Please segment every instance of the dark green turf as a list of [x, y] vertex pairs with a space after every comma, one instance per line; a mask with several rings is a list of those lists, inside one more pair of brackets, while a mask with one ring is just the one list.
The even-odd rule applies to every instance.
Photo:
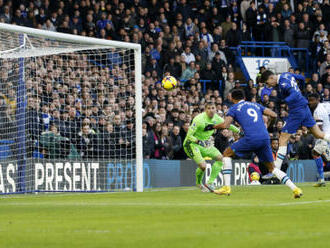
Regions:
[[0, 196], [0, 248], [79, 247], [188, 247], [281, 247], [330, 247], [330, 191], [328, 187], [322, 188], [314, 188], [308, 183], [300, 186], [304, 191], [304, 198], [294, 200], [288, 187], [282, 186], [233, 187], [233, 193], [230, 197], [218, 196], [213, 194], [203, 193], [196, 189], [187, 188], [183, 189], [170, 189], [166, 191], [138, 193], [78, 194], [50, 194], [28, 195]]

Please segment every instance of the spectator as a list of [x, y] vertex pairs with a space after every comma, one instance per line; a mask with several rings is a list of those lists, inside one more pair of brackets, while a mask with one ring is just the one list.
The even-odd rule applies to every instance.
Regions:
[[213, 33], [214, 43], [218, 43], [216, 44], [220, 43], [221, 39], [222, 41], [223, 36], [222, 27], [220, 26], [216, 26], [214, 30], [213, 29]]
[[143, 158], [148, 159], [150, 159], [152, 154], [151, 155], [152, 149], [152, 143], [151, 143], [149, 138], [148, 140], [148, 136], [147, 129], [145, 128], [142, 129], [143, 145]]
[[195, 25], [190, 17], [189, 16], [186, 20], [185, 24], [184, 25], [185, 33], [185, 37], [194, 36], [198, 31], [198, 27]]
[[7, 24], [11, 23], [12, 19], [12, 14], [11, 16], [10, 10], [8, 5], [5, 5], [4, 8], [4, 13], [0, 14], [0, 19], [3, 19], [5, 23], [9, 23]]
[[190, 64], [191, 62], [195, 62], [196, 58], [195, 60], [195, 57], [193, 53], [191, 53], [191, 49], [188, 45], [185, 49], [185, 51], [180, 55], [184, 57], [185, 61], [186, 64]]
[[249, 31], [246, 23], [243, 23], [242, 26], [242, 41], [251, 41], [251, 32]]
[[254, 33], [256, 22], [257, 24], [257, 11], [254, 0], [250, 2], [250, 7], [247, 9], [246, 14], [246, 19], [247, 29], [252, 31]]
[[287, 19], [285, 19], [284, 22], [283, 39], [286, 43], [287, 42], [290, 47], [294, 47], [295, 46], [294, 42], [295, 42], [294, 38], [295, 32], [291, 25], [290, 21]]
[[[306, 48], [306, 50], [309, 46], [309, 42], [310, 34], [308, 30], [306, 28], [304, 23], [302, 22], [300, 22], [298, 28], [298, 29], [296, 32], [295, 37], [297, 41], [297, 47], [300, 48]], [[304, 59], [303, 61], [304, 52], [300, 51], [298, 53], [298, 59], [299, 67], [303, 67], [304, 65]]]
[[288, 3], [284, 3], [281, 13], [282, 17], [285, 19], [289, 18], [291, 16], [292, 12]]
[[314, 138], [311, 134], [309, 134], [307, 129], [306, 127], [302, 127], [302, 135], [300, 136], [300, 140], [298, 143], [298, 149], [297, 151], [299, 159], [312, 159], [312, 157], [311, 152], [313, 148], [315, 143]]
[[158, 143], [159, 151], [159, 159], [172, 159], [173, 157], [173, 153], [172, 146], [173, 146], [171, 138], [169, 136], [168, 131], [168, 127], [166, 126], [162, 126], [161, 129], [159, 139], [159, 145]]
[[75, 142], [75, 146], [76, 146], [79, 153], [82, 158], [93, 158], [94, 156], [95, 151], [94, 150], [96, 142], [96, 136], [94, 131], [90, 129], [90, 126], [88, 125], [84, 125], [81, 130], [78, 134], [77, 138]]
[[254, 35], [256, 40], [259, 41], [265, 41], [267, 36], [265, 34], [267, 30], [266, 30], [268, 23], [268, 16], [263, 7], [259, 5], [256, 18], [257, 19], [256, 24], [254, 30]]
[[179, 80], [185, 81], [189, 80], [194, 77], [195, 72], [196, 72], [195, 64], [192, 60], [192, 62], [190, 62], [188, 67], [184, 70], [181, 76], [181, 79]]
[[235, 85], [234, 74], [235, 73], [231, 72], [228, 74], [228, 78], [225, 82], [224, 87], [224, 91], [223, 95], [225, 99], [228, 97], [229, 93], [234, 87]]
[[232, 27], [231, 15], [230, 17], [229, 14], [226, 18], [226, 21], [221, 24], [221, 25], [223, 32], [223, 36], [225, 40], [227, 36], [227, 33]]
[[196, 54], [196, 57], [200, 57], [200, 59], [201, 63], [206, 64], [206, 62], [208, 58], [208, 53], [209, 53], [208, 51], [207, 42], [203, 40], [202, 40], [198, 42], [198, 47], [194, 49], [194, 54]]
[[243, 21], [246, 22], [246, 12], [250, 6], [250, 0], [243, 0], [242, 2], [241, 0], [240, 10], [242, 17]]
[[307, 84], [306, 87], [304, 94], [305, 97], [308, 97], [308, 95], [314, 93], [314, 90], [311, 84]]
[[226, 66], [225, 61], [221, 59], [221, 55], [220, 52], [216, 52], [215, 56], [212, 60], [212, 69], [217, 72], [218, 71], [219, 71], [224, 67]]
[[51, 19], [47, 19], [43, 26], [42, 25], [42, 29], [49, 31], [56, 31], [56, 27], [54, 25], [50, 20]]
[[202, 28], [201, 39], [204, 40], [207, 44], [208, 49], [210, 49], [211, 45], [214, 41], [213, 37], [208, 31], [206, 27], [204, 27]]
[[330, 74], [330, 66], [329, 64], [326, 68], [326, 72], [322, 75], [320, 80], [319, 82], [323, 85], [325, 85], [327, 82], [328, 78]]
[[175, 125], [173, 128], [173, 131], [172, 131], [170, 136], [172, 144], [173, 155], [173, 159], [178, 160], [183, 159], [182, 156], [182, 141], [180, 135], [180, 127]]
[[181, 67], [179, 63], [175, 62], [174, 56], [169, 59], [169, 63], [165, 64], [165, 65], [163, 70], [166, 75], [167, 71], [168, 73], [176, 78], [179, 78], [181, 74]]
[[330, 87], [326, 88], [324, 90], [323, 98], [323, 102], [330, 102]]
[[[312, 87], [313, 88], [315, 89], [317, 85], [319, 82], [319, 74], [317, 73], [313, 73], [312, 76], [311, 81], [309, 83]], [[307, 84], [306, 87], [307, 89]]]
[[[227, 65], [234, 65], [234, 63], [235, 57], [233, 53], [228, 47], [225, 40], [223, 38], [220, 42], [220, 45], [219, 50], [223, 52], [223, 54], [221, 53], [220, 52], [221, 58], [225, 63]], [[223, 55], [224, 53], [224, 57]]]
[[49, 131], [42, 132], [40, 139], [40, 148], [44, 158], [53, 159], [64, 159], [62, 158], [75, 159], [80, 158], [78, 152], [74, 146], [67, 138], [60, 136], [57, 127], [54, 123], [51, 123]]
[[328, 55], [327, 53], [326, 60], [321, 64], [320, 69], [320, 73], [321, 77], [325, 74], [327, 69], [326, 69], [329, 65], [330, 67], [330, 52]]
[[216, 88], [218, 84], [217, 85], [218, 80], [221, 80], [221, 77], [218, 76], [216, 72], [212, 69], [212, 64], [213, 63], [209, 62], [206, 64], [206, 68], [201, 71], [201, 77], [206, 80], [210, 80], [212, 81], [211, 84], [213, 89], [215, 89]]
[[226, 44], [230, 47], [234, 47], [238, 46], [241, 42], [242, 38], [242, 34], [240, 30], [237, 29], [237, 24], [234, 22], [233, 21], [231, 29], [227, 32], [226, 39]]
[[23, 14], [22, 14], [20, 9], [18, 9], [15, 11], [15, 15], [13, 17], [12, 22], [16, 24], [17, 25], [23, 26], [26, 25], [26, 16], [25, 18]]

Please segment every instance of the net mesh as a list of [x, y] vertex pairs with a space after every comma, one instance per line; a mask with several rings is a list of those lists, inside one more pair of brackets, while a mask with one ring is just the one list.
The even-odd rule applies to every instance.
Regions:
[[135, 107], [134, 50], [76, 44], [59, 40], [52, 40], [23, 34], [0, 32], [0, 193], [39, 191], [97, 191], [132, 190], [135, 186]]

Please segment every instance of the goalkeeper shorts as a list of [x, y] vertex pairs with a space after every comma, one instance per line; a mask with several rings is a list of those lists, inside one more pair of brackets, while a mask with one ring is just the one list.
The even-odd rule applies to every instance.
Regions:
[[216, 160], [216, 157], [221, 156], [221, 152], [215, 147], [213, 146], [207, 147], [203, 147], [195, 143], [190, 142], [186, 142], [186, 144], [184, 144], [184, 150], [188, 157], [192, 159], [198, 164], [199, 164], [205, 161], [204, 157], [209, 157], [214, 160]]

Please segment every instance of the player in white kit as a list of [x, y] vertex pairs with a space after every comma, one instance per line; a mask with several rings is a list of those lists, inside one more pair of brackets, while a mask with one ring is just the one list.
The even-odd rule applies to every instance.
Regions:
[[[320, 99], [319, 94], [315, 93], [308, 96], [309, 107], [313, 113], [313, 116], [317, 124], [324, 133], [330, 133], [330, 103], [328, 102], [324, 103], [320, 103]], [[326, 161], [324, 162], [330, 162], [330, 143], [327, 142], [321, 139], [317, 139], [317, 140], [313, 149], [313, 157], [317, 167], [320, 178], [317, 184], [313, 186], [320, 187], [325, 186], [323, 168], [324, 158]]]

